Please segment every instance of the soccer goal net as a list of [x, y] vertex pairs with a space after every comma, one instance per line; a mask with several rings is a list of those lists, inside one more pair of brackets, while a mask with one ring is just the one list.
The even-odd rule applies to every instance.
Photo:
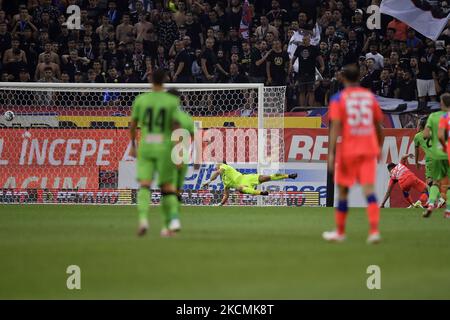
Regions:
[[[37, 83], [0, 83], [0, 90], [0, 181], [1, 185], [0, 203], [96, 203], [131, 204], [136, 202], [135, 160], [129, 156], [130, 146], [129, 127], [132, 102], [138, 94], [152, 90], [149, 84], [73, 84]], [[209, 179], [216, 163], [225, 160], [241, 172], [267, 174], [285, 172], [284, 125], [285, 87], [265, 87], [261, 84], [179, 84], [167, 86], [179, 90], [181, 94], [181, 107], [193, 117], [199, 133], [195, 137], [201, 140], [202, 165], [196, 171], [191, 163], [185, 182], [183, 200], [184, 204], [207, 205], [219, 202], [223, 186], [219, 178], [205, 191], [200, 186]], [[281, 183], [272, 182], [267, 186], [272, 195], [266, 198], [234, 194], [230, 198], [230, 203], [245, 205], [293, 205], [316, 204], [316, 194], [288, 192]], [[157, 204], [160, 194], [155, 190], [152, 201]]]

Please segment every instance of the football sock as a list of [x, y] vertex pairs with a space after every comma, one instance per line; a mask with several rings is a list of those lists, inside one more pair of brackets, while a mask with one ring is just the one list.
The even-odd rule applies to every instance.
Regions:
[[347, 200], [339, 200], [338, 205], [335, 212], [335, 217], [336, 227], [337, 233], [342, 236], [345, 232], [345, 224], [347, 216], [348, 211], [348, 207]]
[[177, 205], [177, 213], [176, 215], [171, 217], [171, 219], [175, 219], [179, 218], [179, 214], [181, 210], [181, 206], [182, 202], [181, 192], [178, 192], [177, 199], [178, 200]]
[[428, 192], [423, 192], [420, 197], [419, 199], [421, 202], [422, 206], [425, 206], [427, 202], [428, 198]]
[[410, 195], [409, 197], [408, 195], [407, 200], [411, 205], [414, 204], [413, 200], [412, 199]]
[[368, 217], [370, 230], [370, 234], [372, 234], [376, 232], [378, 232], [378, 228], [380, 217], [380, 211], [375, 194], [370, 194], [367, 198], [368, 205], [367, 210]]
[[284, 179], [286, 179], [290, 176], [287, 174], [282, 174], [276, 173], [278, 174], [271, 174], [270, 177], [271, 181], [281, 180]]
[[254, 189], [249, 187], [243, 187], [242, 189], [242, 193], [254, 195], [260, 195], [261, 191], [259, 190]]
[[[450, 210], [450, 201], [447, 201], [446, 204], [446, 211], [449, 212]], [[449, 196], [450, 198], [450, 189], [447, 189], [446, 196], [447, 194], [447, 199], [450, 199]]]
[[162, 213], [163, 217], [163, 227], [167, 229], [172, 218], [178, 218], [178, 214], [179, 202], [176, 194], [174, 193], [167, 193], [162, 195], [161, 206]]
[[140, 221], [147, 219], [149, 206], [150, 202], [150, 191], [148, 187], [140, 187], [137, 194], [137, 205], [139, 220]]
[[433, 185], [430, 189], [429, 204], [433, 206], [435, 206], [440, 193], [439, 191], [439, 187], [435, 185]]

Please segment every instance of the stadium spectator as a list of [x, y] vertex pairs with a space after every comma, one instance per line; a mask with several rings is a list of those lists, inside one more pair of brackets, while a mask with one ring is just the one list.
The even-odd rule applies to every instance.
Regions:
[[117, 50], [115, 41], [113, 40], [109, 40], [108, 42], [108, 46], [107, 51], [103, 54], [103, 58], [104, 64], [105, 64], [104, 69], [108, 69], [113, 66], [118, 69], [121, 70], [123, 66], [124, 62], [124, 57], [123, 53]]
[[27, 69], [23, 68], [19, 70], [19, 82], [30, 82], [31, 80], [30, 74], [29, 73]]
[[[375, 70], [380, 70], [384, 68], [384, 57], [379, 53], [378, 52], [378, 44], [375, 42], [371, 42], [369, 45], [370, 50], [371, 51], [366, 54], [366, 59], [370, 59], [369, 58], [373, 59], [374, 63], [374, 66]], [[375, 41], [373, 37], [372, 37], [370, 41]]]
[[[151, 83], [152, 79], [153, 71], [152, 61], [150, 57], [146, 57], [148, 58], [145, 58], [145, 71], [144, 71], [142, 76], [141, 77], [141, 81]], [[171, 62], [172, 65], [175, 65], [173, 64], [175, 63]], [[171, 79], [172, 81], [174, 80], [172, 79]], [[170, 64], [169, 67], [170, 69]]]
[[131, 0], [128, 8], [129, 8], [132, 19], [135, 23], [138, 21], [139, 15], [145, 15], [153, 9], [152, 5], [152, 1], [145, 0], [146, 4], [145, 6], [143, 0]]
[[289, 68], [289, 64], [290, 60], [287, 51], [283, 50], [282, 46], [281, 41], [277, 39], [273, 44], [273, 48], [267, 60], [266, 66], [267, 78], [267, 84], [274, 86], [282, 86], [286, 85], [287, 81], [287, 71]]
[[[141, 81], [135, 73], [133, 69], [132, 65], [131, 65], [127, 63], [124, 67], [124, 75], [123, 77], [124, 83], [136, 83], [141, 82]], [[95, 77], [94, 80], [95, 82]]]
[[397, 86], [396, 90], [395, 95], [396, 98], [405, 100], [406, 101], [412, 101], [417, 99], [417, 85], [415, 80], [413, 79], [411, 70], [407, 69], [405, 69], [402, 74], [402, 79], [399, 80]]
[[52, 51], [52, 45], [50, 42], [46, 42], [44, 46], [44, 53], [43, 51], [40, 55], [39, 53], [38, 61], [39, 63], [44, 62], [44, 57], [46, 54], [50, 55], [50, 61], [54, 63], [59, 65], [60, 63], [59, 55], [55, 52]]
[[43, 77], [38, 80], [38, 82], [59, 82], [57, 78], [55, 77], [54, 76], [53, 71], [51, 67], [46, 67], [44, 71], [44, 73]]
[[146, 69], [145, 62], [146, 56], [144, 52], [144, 48], [143, 43], [142, 41], [135, 41], [134, 44], [134, 50], [131, 56], [131, 62], [133, 63], [135, 71], [139, 74], [142, 75], [145, 73]]
[[187, 52], [185, 48], [185, 42], [182, 40], [177, 40], [175, 43], [177, 53], [174, 61], [175, 63], [175, 72], [174, 76], [173, 81], [179, 83], [188, 83], [192, 82], [192, 74], [191, 65], [192, 63], [190, 55]]
[[[101, 9], [98, 5], [98, 0], [88, 0], [88, 4], [86, 9], [88, 18], [89, 20], [98, 21], [98, 19], [101, 13]], [[108, 20], [109, 23], [109, 18], [106, 16]]]
[[200, 83], [202, 82], [202, 76], [203, 74], [201, 66], [201, 60], [202, 52], [200, 49], [196, 49], [198, 50], [195, 50], [195, 54], [191, 68], [192, 74], [194, 78], [195, 82]]
[[428, 61], [426, 57], [422, 56], [417, 63], [417, 87], [418, 97], [419, 101], [426, 101], [427, 97], [429, 97], [431, 101], [436, 101], [436, 94], [435, 77], [434, 66]]
[[229, 69], [229, 76], [228, 83], [248, 83], [248, 78], [243, 73], [239, 72], [239, 68], [237, 64], [233, 63], [231, 63]]
[[278, 0], [274, 0], [272, 1], [271, 2], [271, 9], [267, 14], [266, 16], [269, 21], [269, 22], [273, 22], [277, 19], [280, 19], [282, 23], [287, 22], [288, 22], [288, 15], [287, 10], [284, 9], [280, 7], [280, 3]]
[[[225, 55], [223, 50], [219, 50], [218, 52], [217, 50], [217, 60], [218, 64], [220, 64], [224, 70], [229, 70], [231, 62], [227, 59]], [[227, 83], [229, 77], [223, 73], [219, 72], [218, 74], [217, 72], [217, 82], [220, 83]]]
[[120, 19], [120, 15], [118, 10], [117, 9], [117, 5], [115, 1], [108, 1], [108, 10], [106, 13], [107, 17], [108, 15], [109, 23], [115, 26], [119, 23]]
[[42, 62], [37, 65], [35, 72], [35, 77], [34, 75], [35, 80], [38, 80], [44, 77], [45, 70], [46, 70], [49, 66], [52, 70], [54, 76], [59, 79], [61, 74], [59, 65], [56, 63], [51, 61], [51, 54], [49, 53], [44, 53], [43, 60]]
[[249, 43], [247, 42], [243, 42], [241, 51], [240, 60], [241, 72], [244, 72], [246, 76], [248, 76], [250, 71], [251, 61], [252, 63], [251, 56], [251, 48]]
[[53, 6], [51, 0], [40, 0], [40, 4], [36, 8], [34, 14], [34, 18], [37, 22], [41, 22], [42, 13], [48, 13], [50, 18], [50, 19], [55, 20], [59, 17], [60, 13], [57, 7]]
[[[373, 83], [377, 80], [379, 79], [380, 71], [376, 69], [375, 68], [375, 60], [372, 58], [370, 58], [364, 61], [367, 68], [367, 74], [366, 72], [360, 82], [361, 86], [367, 88], [371, 88]], [[365, 57], [362, 58], [365, 59]]]
[[394, 32], [393, 39], [399, 41], [406, 41], [407, 36], [408, 26], [404, 23], [395, 18], [393, 20], [389, 22], [387, 26], [388, 30], [393, 28]]
[[267, 50], [267, 43], [264, 41], [257, 41], [254, 49], [251, 56], [251, 63], [249, 75], [250, 77], [250, 82], [255, 83], [266, 83], [266, 62], [272, 50]]
[[299, 101], [300, 106], [314, 106], [314, 87], [316, 76], [316, 64], [319, 64], [320, 68], [320, 73], [324, 73], [325, 69], [324, 62], [317, 48], [310, 43], [310, 37], [309, 33], [305, 33], [302, 44], [298, 46], [290, 62], [289, 73], [292, 73], [293, 66], [297, 59], [299, 60], [299, 70], [297, 80], [298, 81]]
[[0, 53], [4, 53], [11, 45], [12, 38], [10, 33], [8, 31], [7, 27], [7, 23], [3, 22], [0, 22]]
[[171, 47], [173, 43], [178, 37], [178, 28], [176, 24], [173, 20], [170, 11], [165, 10], [162, 15], [162, 19], [159, 23], [157, 29], [158, 37], [160, 42], [167, 51]]
[[[115, 40], [119, 42], [126, 42], [134, 37], [135, 31], [135, 27], [131, 24], [130, 20], [130, 16], [128, 13], [124, 13], [122, 17], [122, 23], [117, 26], [116, 31], [116, 36]], [[108, 22], [110, 23], [109, 20], [108, 18]]]
[[279, 34], [277, 29], [273, 26], [269, 24], [269, 19], [265, 16], [261, 16], [260, 19], [260, 26], [256, 28], [256, 32], [255, 33], [258, 40], [266, 40], [266, 37], [268, 33], [272, 33], [275, 38], [278, 38]]
[[108, 16], [104, 15], [101, 19], [102, 22], [100, 26], [96, 29], [96, 33], [100, 41], [104, 41], [108, 39], [109, 34], [110, 30], [114, 30], [112, 25], [110, 24]]
[[381, 71], [379, 80], [375, 82], [374, 83], [372, 89], [373, 92], [378, 95], [383, 97], [390, 98], [394, 98], [394, 91], [396, 87], [395, 84], [394, 80], [390, 77], [390, 74], [389, 69], [386, 69], [386, 68]]
[[419, 52], [422, 48], [423, 44], [423, 42], [417, 37], [414, 29], [410, 28], [411, 29], [408, 29], [406, 41], [406, 45], [412, 54], [419, 54]]
[[83, 38], [83, 43], [81, 51], [82, 51], [82, 55], [89, 59], [90, 60], [95, 60], [96, 56], [96, 51], [92, 42], [92, 37], [89, 35], [85, 35]]
[[78, 71], [82, 71], [82, 72], [86, 69], [88, 64], [91, 63], [89, 59], [85, 57], [81, 57], [78, 55], [78, 51], [75, 49], [71, 49], [68, 55], [62, 55], [63, 69], [68, 73], [71, 80], [72, 82], [74, 79], [75, 73]]
[[194, 21], [193, 15], [192, 12], [187, 12], [185, 16], [186, 17], [184, 25], [186, 28], [186, 35], [189, 36], [192, 42], [192, 47], [196, 49], [200, 49], [202, 46], [204, 42], [203, 34], [201, 26], [198, 22]]
[[217, 61], [217, 57], [213, 50], [214, 44], [214, 39], [209, 37], [206, 41], [206, 47], [202, 55], [201, 61], [201, 65], [204, 77], [204, 82], [215, 82], [217, 79], [215, 71], [216, 67], [219, 72], [227, 77], [229, 75]]
[[61, 77], [60, 82], [63, 83], [70, 83], [70, 78], [69, 74], [65, 71], [64, 70], [61, 74]]
[[231, 5], [230, 3], [231, 8], [229, 14], [229, 18], [231, 23], [230, 27], [237, 28], [239, 29], [242, 16], [242, 2], [239, 0], [231, 0]]
[[[141, 40], [145, 42], [151, 41], [152, 39], [151, 34], [153, 31], [154, 27], [152, 23], [147, 20], [147, 15], [143, 13], [141, 13], [138, 18], [138, 22], [134, 25], [134, 29], [136, 33], [136, 40]], [[119, 43], [121, 42], [120, 40]], [[127, 41], [122, 41], [125, 42]]]
[[14, 38], [11, 42], [11, 48], [7, 49], [4, 53], [3, 58], [3, 68], [10, 74], [17, 78], [18, 74], [17, 73], [18, 70], [24, 67], [27, 67], [27, 58], [24, 50], [20, 50], [20, 42], [18, 38]]

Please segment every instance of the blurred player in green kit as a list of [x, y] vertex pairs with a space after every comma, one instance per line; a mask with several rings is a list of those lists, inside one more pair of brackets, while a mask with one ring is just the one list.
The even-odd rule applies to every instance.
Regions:
[[[130, 130], [131, 140], [131, 148], [130, 155], [137, 158], [137, 179], [140, 186], [137, 196], [137, 205], [139, 216], [138, 236], [145, 235], [149, 227], [147, 218], [151, 196], [150, 189], [156, 172], [160, 178], [158, 182], [161, 189], [161, 208], [163, 215], [163, 227], [161, 231], [161, 237], [171, 237], [175, 231], [180, 229], [180, 224], [178, 219], [179, 207], [176, 187], [174, 183], [176, 172], [176, 166], [171, 158], [173, 144], [171, 140], [172, 132], [179, 127], [181, 111], [179, 109], [180, 101], [178, 97], [166, 92], [163, 85], [166, 79], [166, 74], [164, 70], [160, 69], [153, 73], [153, 92], [143, 93], [136, 97], [133, 103], [132, 109]], [[139, 147], [136, 146], [137, 129], [138, 125], [141, 130]]]
[[419, 147], [424, 152], [425, 168], [425, 174], [426, 182], [428, 186], [432, 186], [432, 180], [431, 169], [432, 171], [431, 165], [432, 161], [430, 152], [431, 148], [431, 140], [424, 138], [423, 133], [427, 122], [427, 118], [421, 118], [418, 123], [418, 133], [414, 136], [415, 154], [415, 158], [417, 169], [421, 168], [420, 167], [419, 160]]
[[[194, 146], [198, 152], [194, 151], [194, 155], [198, 155], [200, 148], [197, 143], [191, 143], [196, 140], [194, 136], [195, 132], [195, 126], [192, 117], [187, 113], [180, 110], [177, 120], [180, 129], [185, 130], [181, 135], [182, 139], [175, 144], [172, 154], [173, 159], [175, 160], [176, 166], [173, 183], [177, 191], [178, 203], [178, 211], [179, 213], [182, 200], [181, 194], [184, 184], [185, 177], [187, 173], [190, 156], [190, 145]], [[174, 231], [179, 231], [181, 228], [178, 216], [172, 216], [170, 229]], [[179, 91], [175, 89], [169, 89], [167, 92], [178, 98], [180, 97]], [[194, 169], [199, 169], [199, 164], [195, 160]]]
[[429, 192], [429, 203], [427, 209], [423, 214], [423, 217], [429, 217], [435, 208], [439, 206], [437, 202], [440, 196], [440, 189], [442, 180], [448, 176], [449, 164], [447, 159], [447, 155], [442, 146], [439, 140], [438, 134], [440, 118], [447, 112], [450, 106], [450, 96], [443, 96], [441, 98], [441, 111], [434, 112], [429, 116], [422, 136], [426, 139], [431, 139], [431, 147], [429, 151], [429, 155], [431, 159], [431, 175], [433, 182]]

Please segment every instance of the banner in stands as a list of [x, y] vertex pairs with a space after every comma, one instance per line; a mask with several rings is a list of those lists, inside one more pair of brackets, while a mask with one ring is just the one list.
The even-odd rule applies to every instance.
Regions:
[[[407, 25], [416, 30], [425, 36], [435, 41], [436, 41], [444, 29], [447, 25], [450, 18], [450, 14], [447, 14], [440, 10], [436, 3], [438, 1], [398, 0], [385, 0], [381, 2], [381, 13], [389, 15], [403, 22]], [[434, 1], [434, 6], [430, 4]]]
[[[407, 113], [419, 110], [419, 105], [418, 101], [406, 101], [401, 99], [387, 98], [380, 96], [376, 96], [382, 110], [386, 112], [390, 112]], [[428, 102], [426, 107], [430, 110], [439, 110], [440, 108], [439, 102]]]

